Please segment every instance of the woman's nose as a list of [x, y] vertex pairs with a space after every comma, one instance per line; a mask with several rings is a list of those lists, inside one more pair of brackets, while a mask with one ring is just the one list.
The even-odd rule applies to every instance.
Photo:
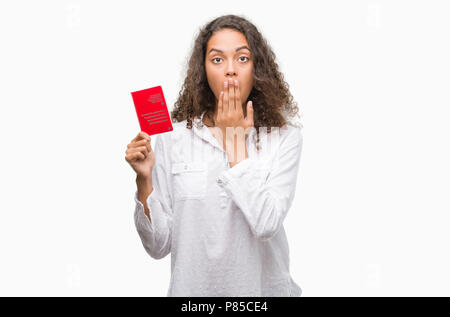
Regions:
[[234, 79], [236, 77], [236, 73], [233, 71], [227, 71], [226, 77], [226, 81], [227, 80], [230, 78]]
[[236, 75], [235, 70], [235, 68], [232, 62], [230, 62], [229, 64], [228, 62], [227, 69], [227, 74], [225, 75], [233, 77]]

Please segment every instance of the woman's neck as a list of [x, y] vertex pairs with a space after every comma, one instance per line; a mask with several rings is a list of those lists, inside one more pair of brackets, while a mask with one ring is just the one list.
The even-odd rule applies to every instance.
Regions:
[[[210, 118], [208, 110], [204, 115], [202, 121], [207, 127], [213, 127], [214, 125], [211, 119]], [[213, 117], [215, 116], [213, 115], [212, 115]]]

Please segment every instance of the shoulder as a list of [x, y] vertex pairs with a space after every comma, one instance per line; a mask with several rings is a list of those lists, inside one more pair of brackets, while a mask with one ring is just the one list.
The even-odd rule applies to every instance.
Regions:
[[[296, 126], [289, 123], [287, 123], [280, 127], [271, 127], [270, 130], [266, 127], [260, 127], [258, 131], [259, 133], [259, 140], [261, 147], [265, 154], [270, 155], [288, 150], [294, 147], [301, 147], [302, 143], [302, 132], [301, 127]], [[257, 136], [253, 135], [253, 142], [256, 142], [256, 137]]]
[[294, 136], [301, 137], [302, 133], [302, 129], [299, 127], [290, 123], [286, 123], [282, 128], [280, 128], [284, 133], [287, 138], [289, 136], [292, 137]]
[[187, 120], [184, 120], [180, 122], [172, 122], [172, 124], [173, 130], [159, 134], [157, 136], [156, 142], [163, 144], [164, 144], [164, 147], [170, 147], [170, 145], [175, 143], [186, 135], [189, 130], [186, 126], [187, 124]]
[[170, 136], [179, 135], [187, 132], [185, 131], [188, 130], [186, 126], [187, 126], [187, 121], [185, 118], [185, 120], [178, 122], [174, 122], [172, 123], [173, 129], [174, 130], [169, 133], [168, 134], [172, 135]]
[[301, 146], [303, 141], [303, 137], [302, 128], [298, 126], [291, 124], [292, 123], [288, 123], [281, 127], [280, 130], [280, 144], [283, 146], [295, 146], [293, 145]]

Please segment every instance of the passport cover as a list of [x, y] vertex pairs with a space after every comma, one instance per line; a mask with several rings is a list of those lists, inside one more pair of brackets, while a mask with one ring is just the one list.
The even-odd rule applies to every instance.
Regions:
[[141, 131], [145, 132], [149, 135], [152, 135], [172, 131], [173, 127], [171, 122], [170, 117], [161, 86], [157, 86], [152, 88], [136, 91], [131, 93], [140, 125]]

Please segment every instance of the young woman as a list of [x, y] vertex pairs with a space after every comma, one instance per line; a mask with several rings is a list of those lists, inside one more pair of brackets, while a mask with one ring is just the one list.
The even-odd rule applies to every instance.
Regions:
[[275, 55], [256, 27], [243, 17], [228, 15], [214, 19], [203, 28], [196, 39], [183, 88], [171, 114], [174, 130], [157, 136], [154, 153], [151, 148], [149, 135], [141, 131], [127, 146], [126, 159], [136, 173], [137, 190], [135, 196], [136, 207], [134, 216], [136, 227], [144, 248], [152, 258], [161, 259], [171, 252], [171, 279], [167, 296], [301, 296], [302, 290], [289, 274], [289, 249], [283, 222], [294, 198], [302, 143], [301, 126], [290, 121], [299, 111], [275, 62]]

